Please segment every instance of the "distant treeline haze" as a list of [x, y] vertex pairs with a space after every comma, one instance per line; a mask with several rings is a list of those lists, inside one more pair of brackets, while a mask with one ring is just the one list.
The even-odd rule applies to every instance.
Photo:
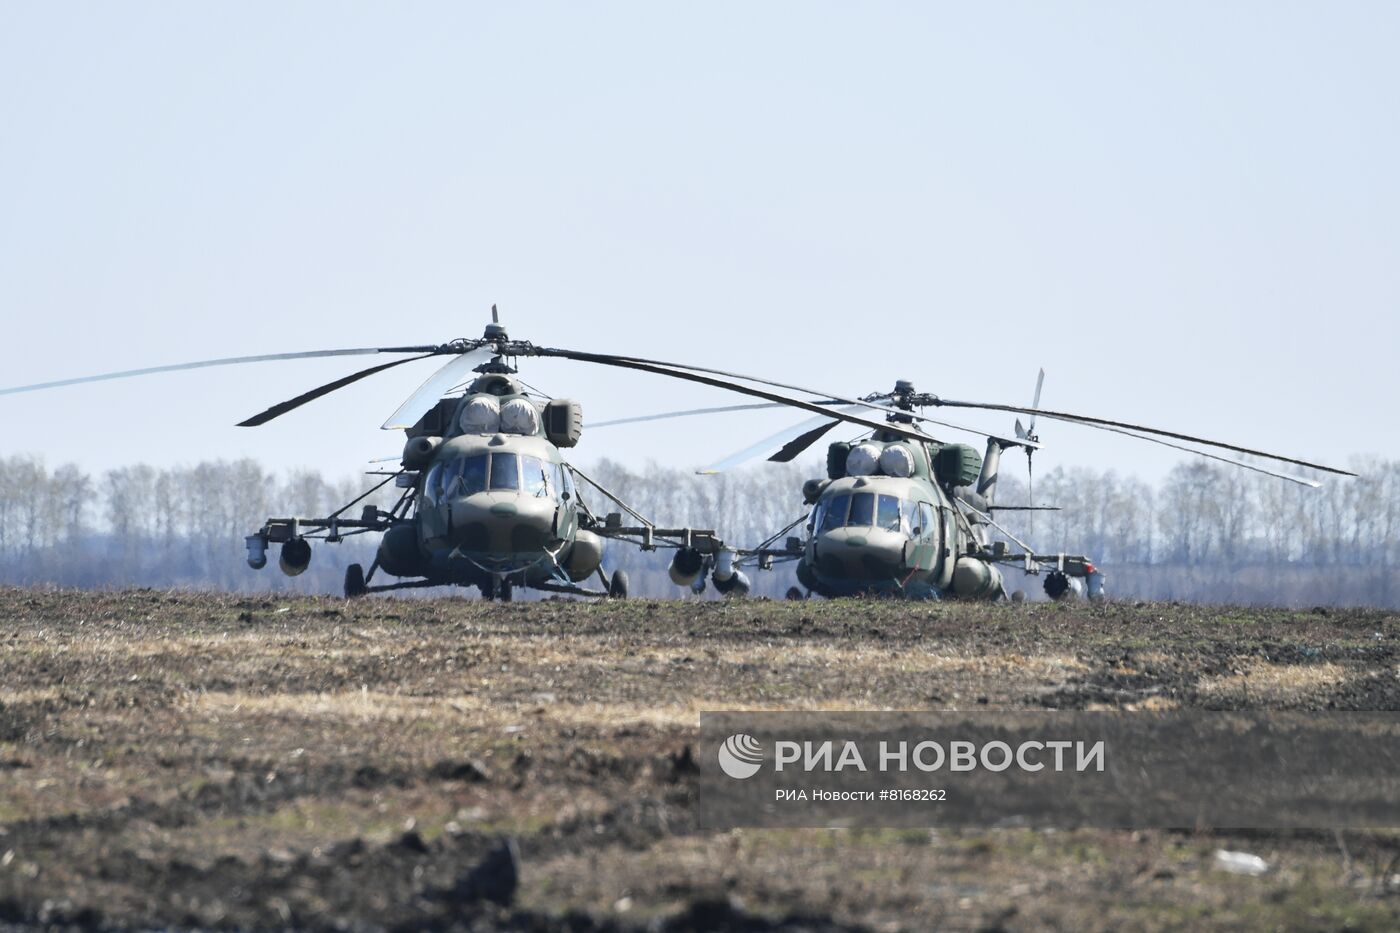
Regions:
[[[1365, 459], [1351, 464], [1361, 478], [1333, 480], [1318, 491], [1196, 459], [1178, 464], [1159, 485], [1090, 468], [1053, 469], [1035, 478], [1035, 503], [1061, 507], [1060, 512], [1001, 512], [997, 521], [1041, 552], [1085, 553], [1107, 572], [1112, 596], [1310, 606], [1332, 604], [1400, 605], [1400, 462]], [[340, 546], [317, 544], [310, 570], [291, 579], [277, 571], [275, 552], [262, 572], [246, 567], [243, 539], [271, 516], [325, 516], [383, 477], [328, 478], [305, 470], [276, 475], [252, 460], [214, 461], [171, 470], [138, 465], [91, 475], [69, 464], [50, 469], [33, 456], [0, 457], [0, 583], [100, 587], [140, 586], [338, 593], [346, 564], [371, 561], [377, 537], [352, 538]], [[716, 529], [728, 542], [752, 546], [804, 514], [799, 485], [822, 472], [817, 465], [762, 466], [714, 477], [652, 465], [638, 472], [606, 460], [585, 472], [660, 524]], [[648, 556], [614, 543], [606, 566], [627, 568], [636, 595], [672, 596], [681, 593], [665, 578], [666, 552]], [[1021, 461], [1008, 455], [996, 501], [1001, 505], [1026, 504], [1026, 484], [1011, 474]], [[793, 581], [790, 566], [771, 573], [751, 572], [757, 595], [779, 596]], [[1038, 596], [1038, 582], [1012, 570], [1007, 584]], [[585, 483], [584, 499], [599, 515], [615, 509]], [[390, 485], [365, 501], [387, 509], [400, 493]]]

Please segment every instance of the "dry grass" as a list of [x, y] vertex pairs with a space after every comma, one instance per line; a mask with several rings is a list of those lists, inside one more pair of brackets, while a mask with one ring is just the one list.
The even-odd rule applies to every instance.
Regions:
[[1324, 689], [1344, 684], [1355, 672], [1347, 667], [1336, 663], [1304, 664], [1280, 664], [1254, 659], [1241, 659], [1238, 672], [1220, 676], [1204, 678], [1200, 681], [1198, 688], [1202, 694], [1215, 698], [1246, 702], [1252, 699], [1265, 703], [1275, 703], [1313, 694]]
[[[1347, 876], [1331, 836], [1230, 837], [1124, 832], [696, 831], [684, 758], [703, 709], [1170, 708], [1198, 705], [1397, 708], [1396, 619], [1385, 613], [1253, 613], [1247, 627], [1192, 606], [1002, 607], [882, 603], [612, 604], [281, 600], [151, 593], [85, 594], [0, 590], [0, 862], [0, 929], [8, 922], [155, 927], [444, 927], [454, 915], [434, 896], [478, 862], [501, 833], [517, 839], [524, 857], [520, 890], [511, 908], [474, 914], [482, 929], [641, 929], [654, 920], [682, 929], [714, 928], [695, 912], [718, 900], [734, 924], [803, 916], [802, 929], [1001, 929], [1394, 928], [1400, 916], [1385, 866], [1400, 846], [1388, 835], [1352, 835]], [[1265, 878], [1244, 879], [1214, 871], [1210, 854], [1218, 847], [1254, 850], [1274, 866]]]

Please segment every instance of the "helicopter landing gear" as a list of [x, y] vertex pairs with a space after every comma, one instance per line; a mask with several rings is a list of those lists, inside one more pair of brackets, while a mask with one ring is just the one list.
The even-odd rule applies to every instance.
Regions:
[[616, 599], [627, 599], [629, 590], [629, 583], [627, 575], [623, 570], [616, 570], [612, 576], [608, 586], [608, 597]]
[[344, 580], [344, 596], [348, 599], [355, 599], [366, 595], [368, 591], [364, 570], [361, 564], [353, 563], [347, 567]]
[[799, 601], [807, 598], [800, 588], [793, 586], [786, 591], [785, 598], [790, 601]]
[[503, 602], [510, 602], [513, 598], [513, 585], [509, 580], [502, 578], [495, 578], [488, 582], [480, 584], [479, 587], [483, 600], [489, 601], [494, 599]]

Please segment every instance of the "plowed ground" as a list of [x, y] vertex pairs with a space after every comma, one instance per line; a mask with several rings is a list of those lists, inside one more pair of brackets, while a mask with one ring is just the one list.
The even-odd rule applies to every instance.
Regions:
[[[0, 589], [0, 927], [620, 930], [1392, 929], [1400, 925], [1400, 832], [1230, 835], [1155, 831], [696, 831], [693, 757], [700, 709], [1141, 708], [1400, 709], [1400, 617], [1375, 611], [1267, 611], [1151, 604], [976, 606], [883, 602], [611, 603], [270, 599], [150, 592], [88, 593]], [[1220, 872], [1212, 856], [1220, 848], [1255, 852], [1271, 866], [1255, 878]]]

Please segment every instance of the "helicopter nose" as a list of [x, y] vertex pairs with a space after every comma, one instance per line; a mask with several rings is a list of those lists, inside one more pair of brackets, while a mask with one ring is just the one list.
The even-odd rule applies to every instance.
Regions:
[[819, 535], [814, 545], [817, 570], [828, 577], [864, 580], [887, 580], [896, 575], [901, 566], [906, 536], [898, 532], [870, 527], [857, 526], [831, 529]]
[[452, 503], [450, 540], [464, 551], [494, 551], [516, 553], [542, 550], [556, 536], [555, 527], [557, 503], [553, 499], [515, 493], [485, 492], [463, 497]]

